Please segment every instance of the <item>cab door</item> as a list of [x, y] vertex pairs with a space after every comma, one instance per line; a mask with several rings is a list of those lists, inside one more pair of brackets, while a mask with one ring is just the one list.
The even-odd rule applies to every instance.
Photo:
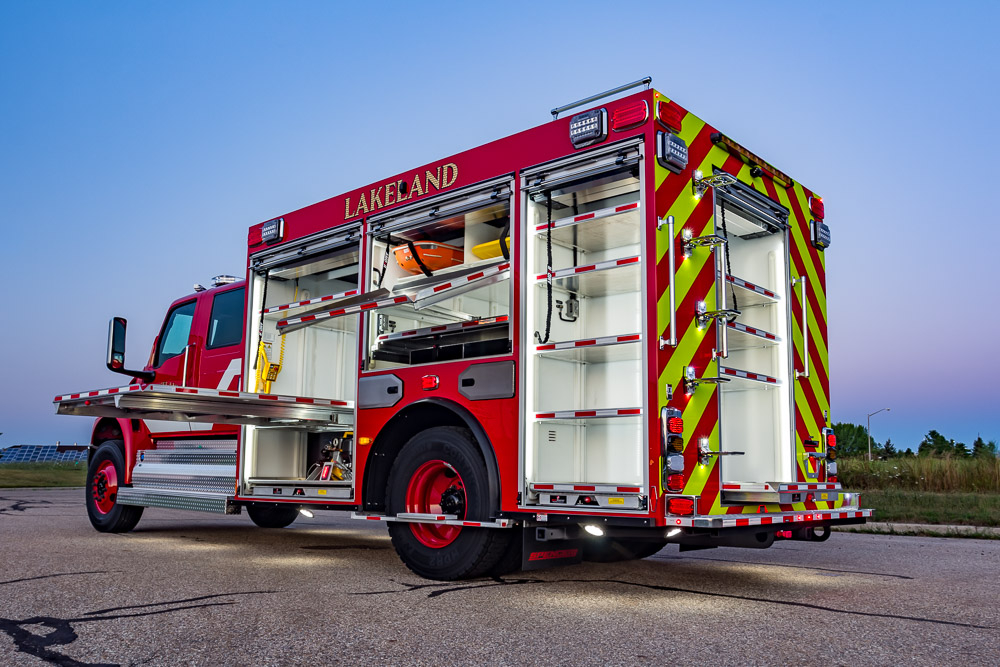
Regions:
[[151, 368], [148, 369], [155, 371], [156, 375], [154, 380], [155, 384], [178, 385], [190, 384], [194, 379], [190, 372], [192, 352], [192, 330], [196, 311], [197, 299], [193, 298], [175, 305], [168, 312], [156, 341]]
[[[180, 386], [194, 381], [189, 368], [192, 355], [192, 331], [198, 299], [194, 298], [173, 305], [167, 314], [155, 342], [151, 364], [146, 370], [153, 370], [156, 374], [153, 383]], [[149, 432], [159, 435], [178, 432], [191, 432], [191, 424], [182, 422], [159, 420], [143, 420]]]
[[201, 342], [199, 359], [197, 365], [197, 386], [222, 390], [239, 390], [242, 372], [243, 334], [244, 323], [245, 289], [242, 285], [236, 288], [203, 295], [196, 325], [196, 337]]

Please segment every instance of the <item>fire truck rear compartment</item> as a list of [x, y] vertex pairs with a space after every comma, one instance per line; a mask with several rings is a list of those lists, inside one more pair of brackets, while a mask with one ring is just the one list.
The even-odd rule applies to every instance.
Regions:
[[[792, 427], [792, 372], [788, 299], [787, 235], [781, 220], [760, 214], [745, 201], [746, 194], [734, 186], [716, 193], [715, 231], [728, 239], [728, 256], [724, 261], [724, 282], [726, 308], [740, 313], [729, 322], [717, 324], [717, 337], [728, 336], [728, 357], [718, 359], [718, 375], [727, 381], [719, 384], [720, 430], [720, 451], [744, 453], [720, 457], [721, 477], [724, 482], [794, 481]], [[725, 252], [725, 246], [720, 246], [714, 252]], [[714, 309], [718, 304], [710, 304], [708, 310]]]

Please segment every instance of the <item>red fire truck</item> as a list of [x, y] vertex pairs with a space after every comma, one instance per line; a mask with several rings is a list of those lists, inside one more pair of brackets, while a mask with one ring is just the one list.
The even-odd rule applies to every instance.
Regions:
[[646, 79], [557, 109], [543, 125], [393, 176], [249, 228], [246, 280], [221, 284], [172, 303], [146, 366], [140, 372], [124, 368], [126, 320], [112, 319], [107, 365], [133, 379], [129, 385], [55, 397], [58, 413], [96, 416], [86, 491], [88, 512], [98, 531], [132, 530], [145, 506], [248, 514], [261, 527], [282, 527], [317, 510], [344, 510], [358, 520], [386, 522], [394, 545], [406, 566], [426, 578], [453, 579], [588, 560], [645, 558], [672, 542], [687, 550], [727, 546], [766, 548], [777, 539], [824, 541], [835, 524], [863, 523], [870, 514], [837, 481], [836, 440], [830, 428], [824, 253], [831, 243], [822, 198], [657, 90]]

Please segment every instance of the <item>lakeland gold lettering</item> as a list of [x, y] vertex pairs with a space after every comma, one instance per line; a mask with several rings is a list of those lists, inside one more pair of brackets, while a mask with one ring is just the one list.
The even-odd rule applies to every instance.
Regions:
[[372, 188], [367, 193], [362, 190], [356, 205], [352, 206], [352, 196], [345, 197], [344, 208], [344, 218], [349, 219], [376, 212], [386, 207], [451, 187], [457, 182], [459, 173], [458, 164], [448, 163], [431, 170], [425, 169], [423, 176], [418, 172], [414, 174], [411, 181], [399, 180], [382, 184]]
[[441, 167], [439, 166], [436, 171], [436, 175], [429, 171], [425, 171], [425, 178], [427, 185], [429, 191], [432, 183], [436, 189], [440, 189], [440, 185]]
[[441, 189], [450, 187], [457, 179], [458, 173], [458, 166], [452, 163], [444, 164], [444, 173]]

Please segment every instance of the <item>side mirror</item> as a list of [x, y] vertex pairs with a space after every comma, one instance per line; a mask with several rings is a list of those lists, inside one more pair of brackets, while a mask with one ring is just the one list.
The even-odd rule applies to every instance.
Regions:
[[108, 369], [113, 372], [138, 378], [146, 382], [151, 382], [155, 377], [155, 372], [129, 370], [124, 367], [127, 319], [119, 317], [113, 317], [109, 323], [108, 350], [106, 364]]

